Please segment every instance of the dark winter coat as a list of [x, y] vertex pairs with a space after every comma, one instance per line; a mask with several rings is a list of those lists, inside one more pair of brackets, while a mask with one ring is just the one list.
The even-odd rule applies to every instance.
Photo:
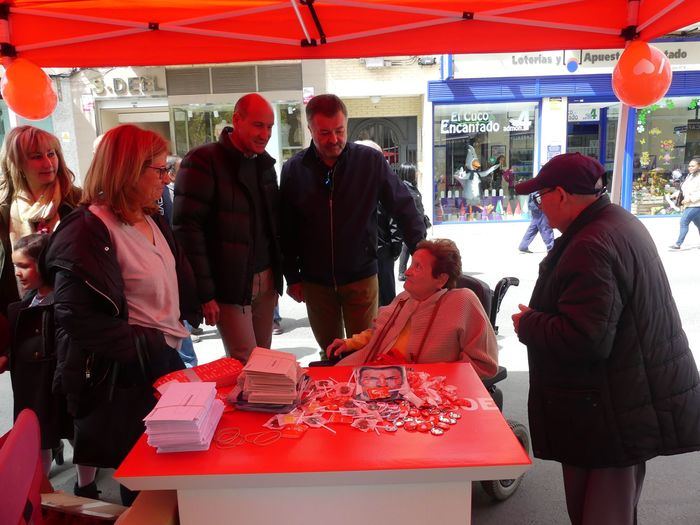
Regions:
[[[170, 355], [177, 353], [166, 346], [163, 333], [156, 329], [130, 325], [121, 271], [108, 229], [101, 220], [82, 205], [62, 221], [52, 238], [45, 257], [46, 272], [54, 281], [55, 313], [58, 348], [66, 348], [65, 355], [58, 354], [57, 384], [67, 396], [69, 409], [73, 415], [82, 414], [91, 403], [84, 399], [85, 390], [95, 375], [95, 367], [106, 368], [113, 362], [121, 363], [125, 375], [129, 374], [128, 368], [137, 366], [136, 338], [140, 339], [141, 345], [148, 354], [150, 375], [154, 378], [168, 372], [171, 365]], [[175, 257], [181, 316], [195, 326], [202, 320], [198, 301], [194, 292], [194, 281], [190, 267], [163, 217], [157, 214], [152, 217], [165, 237]]]
[[424, 206], [422, 200], [422, 196], [417, 187], [406, 179], [403, 182], [405, 186], [406, 186], [414, 201], [414, 203], [418, 212], [423, 218], [426, 229], [430, 228], [432, 224], [429, 217], [425, 213]]
[[258, 188], [249, 187], [240, 177], [239, 169], [242, 153], [233, 146], [229, 137], [232, 128], [226, 127], [222, 132], [217, 142], [203, 145], [193, 149], [184, 157], [176, 178], [173, 211], [173, 228], [176, 237], [182, 245], [194, 271], [199, 299], [202, 304], [214, 299], [221, 303], [244, 305], [251, 305], [254, 268], [255, 215], [253, 208], [252, 192], [258, 192], [267, 222], [266, 229], [270, 245], [271, 267], [278, 293], [282, 294], [282, 263], [278, 230], [279, 189], [274, 168], [275, 160], [266, 153], [256, 156]]
[[57, 447], [61, 438], [73, 438], [72, 421], [67, 412], [65, 399], [62, 395], [53, 393], [52, 388], [56, 362], [55, 329], [53, 315], [53, 294], [47, 295], [39, 305], [29, 307], [37, 293], [33, 290], [21, 301], [8, 305], [8, 316], [11, 334], [10, 356], [10, 367], [15, 419], [23, 409], [28, 408], [35, 412], [39, 420], [41, 433], [41, 449], [48, 449]]
[[425, 226], [409, 192], [391, 169], [381, 153], [369, 147], [348, 142], [334, 167], [330, 170], [319, 158], [313, 144], [286, 162], [283, 167], [281, 182], [282, 208], [282, 239], [285, 278], [289, 284], [304, 281], [328, 286], [348, 284], [377, 274], [377, 206], [380, 201], [388, 215], [396, 220], [404, 240], [412, 252], [418, 242], [425, 237]]
[[648, 232], [638, 219], [603, 196], [584, 210], [559, 239], [540, 265], [540, 273], [529, 305], [535, 311], [525, 313], [520, 321], [518, 338], [528, 347], [530, 377], [529, 417], [535, 456], [585, 468], [621, 467], [636, 464], [658, 456], [700, 450], [700, 380], [660, 257]]

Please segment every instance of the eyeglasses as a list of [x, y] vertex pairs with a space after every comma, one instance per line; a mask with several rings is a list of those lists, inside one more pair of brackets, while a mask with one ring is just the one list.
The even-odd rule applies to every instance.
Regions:
[[153, 169], [158, 172], [159, 176], [162, 178], [170, 173], [171, 173], [172, 169], [173, 168], [165, 166], [163, 167], [151, 166], [147, 166], [152, 169]]
[[548, 193], [550, 193], [556, 190], [556, 187], [536, 192], [533, 194], [533, 198], [535, 203], [540, 209], [542, 201], [542, 196]]

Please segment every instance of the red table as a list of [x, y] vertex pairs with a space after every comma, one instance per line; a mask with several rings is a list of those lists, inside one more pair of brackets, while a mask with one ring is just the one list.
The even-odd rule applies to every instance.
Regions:
[[[301, 439], [283, 439], [264, 447], [248, 444], [229, 449], [219, 449], [213, 444], [209, 451], [158, 455], [142, 437], [116, 472], [115, 478], [132, 490], [177, 490], [181, 524], [305, 524], [322, 522], [357, 525], [386, 522], [424, 525], [438, 519], [441, 525], [471, 523], [471, 480], [513, 479], [528, 470], [531, 462], [470, 365], [462, 362], [430, 365], [412, 365], [415, 369], [446, 376], [449, 384], [458, 386], [459, 395], [473, 400], [472, 409], [462, 411], [462, 419], [441, 437], [401, 430], [393, 434], [364, 433], [346, 425], [333, 425], [336, 435], [323, 428], [308, 430]], [[218, 427], [239, 427], [243, 433], [260, 431], [269, 414], [235, 412], [224, 415]], [[309, 372], [315, 379], [331, 377], [343, 383], [352, 373], [351, 367], [311, 368]]]

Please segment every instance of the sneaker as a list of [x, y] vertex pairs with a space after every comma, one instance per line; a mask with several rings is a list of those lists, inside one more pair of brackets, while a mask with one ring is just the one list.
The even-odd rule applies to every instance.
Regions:
[[670, 249], [675, 250], [680, 250], [681, 248], [682, 247], [678, 244], [674, 244], [670, 246]]
[[193, 335], [202, 335], [204, 331], [202, 327], [200, 326], [196, 328], [192, 328], [191, 333]]
[[273, 325], [272, 332], [273, 335], [280, 335], [284, 333], [284, 329], [281, 327], [280, 322], [276, 321], [273, 321]]
[[95, 480], [89, 484], [79, 488], [77, 480], [74, 485], [74, 489], [73, 491], [75, 496], [84, 497], [94, 499], [99, 499], [99, 494], [102, 492], [97, 489], [97, 486]]
[[191, 341], [194, 343], [197, 343], [202, 339], [198, 336], [200, 335], [195, 335], [193, 332], [190, 336]]
[[522, 253], [533, 253], [532, 251], [526, 248], [527, 249], [519, 249], [519, 252]]

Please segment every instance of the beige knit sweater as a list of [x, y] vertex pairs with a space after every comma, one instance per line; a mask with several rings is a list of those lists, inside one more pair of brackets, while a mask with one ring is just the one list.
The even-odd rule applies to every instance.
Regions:
[[[425, 363], [464, 361], [472, 363], [478, 375], [483, 378], [495, 375], [498, 364], [498, 351], [496, 337], [487, 316], [475, 294], [469, 289], [442, 289], [423, 301], [416, 301], [406, 292], [399, 294], [388, 306], [381, 308], [374, 323], [372, 335], [367, 345], [344, 358], [337, 364], [353, 366], [365, 363], [376, 344], [380, 345], [376, 355], [381, 355], [392, 348], [403, 328], [410, 318], [410, 334], [406, 351], [409, 356], [419, 355], [418, 363]], [[421, 351], [420, 346], [438, 300], [443, 294], [447, 294], [438, 307], [437, 314]], [[384, 330], [387, 324], [393, 317], [391, 325]], [[403, 302], [400, 312], [395, 313]]]

